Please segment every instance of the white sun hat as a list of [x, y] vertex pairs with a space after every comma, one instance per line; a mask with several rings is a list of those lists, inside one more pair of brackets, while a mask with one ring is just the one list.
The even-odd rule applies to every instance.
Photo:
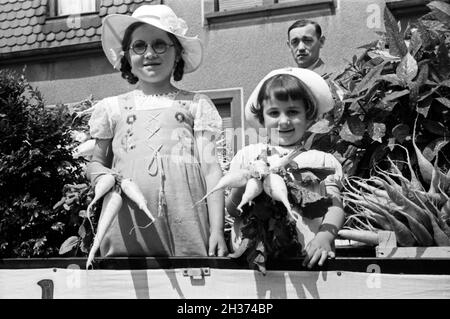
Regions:
[[316, 118], [333, 109], [334, 103], [330, 89], [326, 81], [319, 75], [313, 71], [302, 68], [283, 68], [274, 70], [267, 74], [258, 84], [251, 94], [245, 106], [245, 120], [254, 128], [261, 128], [263, 127], [253, 112], [251, 112], [251, 107], [253, 106], [258, 109], [262, 106], [258, 105], [257, 100], [260, 90], [265, 81], [274, 76], [282, 74], [286, 74], [291, 75], [299, 79], [311, 93], [316, 102], [317, 114]]
[[132, 15], [114, 14], [109, 15], [104, 18], [102, 26], [102, 46], [106, 56], [115, 69], [120, 70], [120, 61], [124, 53], [122, 49], [122, 42], [126, 29], [132, 24], [136, 22], [142, 22], [153, 26], [172, 34], [177, 37], [183, 48], [182, 57], [185, 63], [184, 69], [184, 73], [194, 72], [202, 63], [203, 55], [203, 46], [201, 40], [197, 37], [189, 37], [185, 35], [188, 29], [187, 25], [183, 19], [177, 17], [171, 8], [165, 5], [143, 5], [134, 11]]

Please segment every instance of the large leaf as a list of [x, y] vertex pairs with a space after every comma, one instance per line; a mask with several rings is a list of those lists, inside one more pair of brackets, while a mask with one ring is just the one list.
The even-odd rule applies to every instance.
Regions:
[[447, 139], [442, 137], [434, 140], [427, 145], [422, 152], [424, 156], [427, 160], [431, 162], [436, 156], [439, 151], [445, 146], [449, 143], [449, 139]]
[[409, 53], [407, 53], [402, 59], [402, 60], [398, 66], [397, 65], [396, 73], [399, 78], [406, 83], [407, 83], [413, 80], [416, 76], [418, 72], [418, 66], [416, 61], [413, 56]]
[[382, 138], [385, 136], [386, 132], [386, 127], [384, 123], [382, 123], [370, 122], [368, 128], [369, 136], [375, 141], [382, 143]]
[[381, 80], [388, 82], [393, 85], [398, 86], [403, 86], [403, 84], [401, 80], [400, 80], [396, 74], [385, 74], [380, 77], [380, 81]]
[[438, 98], [434, 99], [436, 100], [448, 108], [450, 108], [450, 100], [448, 98], [440, 97], [442, 98]]
[[79, 240], [77, 236], [72, 236], [68, 238], [68, 239], [64, 241], [59, 250], [59, 254], [62, 255], [72, 250], [79, 242]]
[[427, 98], [426, 98], [417, 105], [416, 110], [419, 114], [421, 114], [426, 118], [428, 115], [429, 110], [433, 99], [429, 97]]
[[308, 130], [309, 131], [313, 133], [320, 134], [328, 133], [333, 127], [332, 123], [330, 123], [330, 121], [326, 119], [321, 119], [312, 125]]
[[418, 29], [417, 31], [419, 34], [421, 38], [422, 46], [426, 49], [432, 47], [434, 42], [433, 39], [431, 32], [429, 31], [423, 23], [424, 22], [420, 21], [417, 24]]
[[[372, 42], [361, 46], [357, 47], [357, 49], [370, 49], [376, 47], [380, 40], [376, 40]], [[356, 60], [354, 58], [354, 64], [356, 64]]]
[[347, 119], [347, 121], [350, 131], [355, 135], [362, 136], [366, 130], [366, 124], [361, 120], [359, 115], [355, 115], [357, 116], [352, 116]]
[[410, 136], [410, 129], [408, 125], [404, 124], [397, 124], [392, 130], [392, 134], [396, 140], [400, 143], [404, 143], [403, 142], [408, 136]]
[[339, 134], [342, 139], [349, 142], [354, 143], [359, 141], [364, 137], [361, 135], [357, 135], [353, 134], [349, 127], [348, 122], [345, 122], [340, 131]]
[[422, 45], [422, 39], [420, 34], [417, 30], [416, 32], [413, 32], [411, 38], [409, 46], [409, 50], [410, 54], [414, 57], [420, 49]]
[[448, 128], [446, 127], [441, 123], [436, 121], [425, 119], [423, 121], [424, 128], [429, 132], [433, 134], [445, 137], [450, 135], [450, 132]]
[[389, 61], [385, 61], [370, 70], [364, 77], [356, 86], [352, 91], [352, 95], [358, 95], [363, 91], [367, 89], [372, 87], [375, 83], [377, 81], [381, 80], [381, 76], [380, 76], [384, 68], [384, 67], [388, 62]]
[[408, 95], [410, 91], [406, 89], [401, 91], [396, 91], [391, 93], [387, 95], [382, 99], [383, 103], [386, 103], [397, 99], [403, 96]]
[[387, 38], [389, 45], [389, 51], [392, 55], [397, 56], [403, 57], [409, 52], [403, 38], [403, 36], [400, 32], [397, 22], [387, 6], [385, 6], [384, 13], [384, 21], [386, 32]]
[[437, 55], [438, 59], [438, 63], [439, 73], [445, 78], [447, 77], [450, 72], [450, 63], [449, 52], [447, 47], [445, 44], [444, 40], [442, 38], [440, 45], [439, 44]]
[[433, 14], [437, 19], [443, 23], [449, 28], [450, 28], [450, 4], [446, 3], [442, 1], [433, 1], [430, 3], [426, 5], [432, 10]]

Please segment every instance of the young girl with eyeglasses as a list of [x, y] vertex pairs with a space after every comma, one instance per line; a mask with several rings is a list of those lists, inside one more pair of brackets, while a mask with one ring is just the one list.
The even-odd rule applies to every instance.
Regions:
[[216, 185], [222, 175], [221, 167], [215, 157], [215, 142], [221, 129], [222, 121], [213, 103], [207, 96], [181, 90], [174, 86], [171, 80], [180, 81], [185, 73], [194, 71], [201, 65], [203, 49], [201, 41], [196, 37], [186, 37], [187, 25], [166, 5], [145, 5], [138, 8], [131, 16], [114, 14], [104, 18], [102, 30], [102, 47], [109, 61], [129, 83], [137, 85], [135, 90], [121, 95], [105, 98], [96, 105], [89, 123], [92, 137], [97, 139], [91, 162], [88, 166], [88, 174], [94, 186], [102, 174], [112, 171], [122, 178], [128, 178], [135, 182], [145, 197], [147, 207], [156, 219], [149, 227], [149, 217], [122, 193], [123, 205], [101, 244], [100, 251], [102, 256], [189, 256], [226, 255], [227, 250], [223, 232], [224, 222], [224, 195], [220, 192], [211, 195], [205, 204], [193, 205]]

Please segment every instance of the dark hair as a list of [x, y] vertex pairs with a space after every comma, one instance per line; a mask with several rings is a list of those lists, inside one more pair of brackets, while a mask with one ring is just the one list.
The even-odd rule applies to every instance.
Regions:
[[[140, 26], [146, 24], [142, 22], [135, 22], [128, 27], [125, 32], [122, 42], [122, 49], [124, 52], [124, 56], [121, 58], [120, 65], [121, 63], [120, 70], [122, 74], [122, 78], [126, 79], [130, 84], [134, 84], [138, 82], [138, 78], [131, 72], [131, 66], [129, 62], [129, 49], [131, 42], [131, 36], [134, 31]], [[176, 64], [174, 68], [173, 76], [175, 81], [181, 80], [184, 74], [184, 67], [185, 63], [182, 57], [183, 48], [176, 36], [170, 33], [167, 33], [172, 42], [173, 42], [176, 54]]]
[[289, 39], [289, 34], [292, 29], [297, 28], [303, 27], [311, 24], [315, 26], [315, 32], [318, 39], [320, 39], [322, 35], [322, 30], [320, 26], [317, 22], [310, 20], [297, 20], [289, 27], [287, 33]]
[[313, 95], [307, 86], [300, 80], [296, 77], [288, 74], [278, 74], [266, 80], [261, 87], [258, 94], [256, 104], [251, 106], [251, 111], [262, 125], [264, 125], [263, 108], [263, 102], [275, 99], [282, 101], [295, 100], [304, 100], [306, 110], [306, 119], [311, 120], [315, 118], [317, 114], [317, 107]]

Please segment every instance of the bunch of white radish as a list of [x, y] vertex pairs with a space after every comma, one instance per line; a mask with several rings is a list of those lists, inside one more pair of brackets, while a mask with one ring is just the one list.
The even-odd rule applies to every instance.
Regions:
[[155, 220], [147, 206], [147, 203], [144, 196], [136, 183], [130, 179], [122, 178], [119, 183], [120, 187], [117, 187], [115, 174], [108, 173], [100, 176], [95, 187], [95, 194], [94, 198], [87, 208], [87, 215], [89, 219], [92, 208], [95, 203], [104, 196], [103, 204], [100, 218], [98, 223], [97, 232], [86, 263], [86, 269], [89, 269], [104, 237], [121, 208], [123, 203], [121, 192], [122, 192], [140, 208], [149, 217], [150, 222], [146, 227], [150, 226]]
[[293, 211], [288, 199], [288, 190], [283, 177], [278, 174], [280, 170], [284, 168], [301, 152], [303, 148], [299, 147], [287, 155], [283, 156], [276, 154], [267, 157], [267, 161], [262, 159], [258, 159], [251, 162], [247, 168], [230, 172], [221, 178], [217, 185], [198, 202], [197, 204], [205, 199], [214, 192], [228, 187], [235, 188], [245, 187], [241, 201], [237, 207], [242, 213], [242, 207], [247, 204], [251, 205], [253, 200], [263, 192], [263, 191], [275, 201], [281, 202], [285, 207], [287, 211], [296, 222], [300, 216]]

